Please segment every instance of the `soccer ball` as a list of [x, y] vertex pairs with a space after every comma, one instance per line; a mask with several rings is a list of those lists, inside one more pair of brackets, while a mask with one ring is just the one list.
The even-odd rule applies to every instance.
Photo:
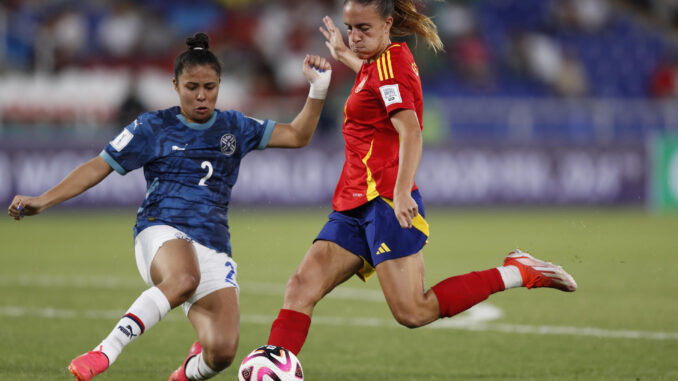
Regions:
[[300, 362], [294, 354], [285, 348], [271, 345], [265, 345], [254, 350], [244, 358], [238, 372], [238, 381], [302, 381], [304, 377], [302, 368]]

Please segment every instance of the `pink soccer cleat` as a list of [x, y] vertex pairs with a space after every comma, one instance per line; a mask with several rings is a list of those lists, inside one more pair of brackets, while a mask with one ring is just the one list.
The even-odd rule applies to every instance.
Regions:
[[532, 288], [544, 287], [555, 288], [563, 291], [570, 292], [576, 291], [577, 285], [573, 277], [569, 274], [560, 266], [555, 265], [549, 262], [545, 262], [535, 258], [529, 254], [517, 249], [508, 254], [504, 261], [504, 266], [516, 266], [520, 271], [523, 281], [523, 285], [529, 289]]
[[109, 365], [109, 359], [102, 351], [90, 351], [79, 356], [72, 361], [69, 366], [68, 369], [75, 377], [77, 381], [89, 381], [95, 376], [105, 371]]
[[200, 344], [197, 340], [190, 348], [187, 356], [185, 360], [182, 365], [171, 374], [168, 381], [188, 381], [190, 380], [186, 377], [185, 370], [186, 365], [191, 358], [201, 353], [202, 349]]

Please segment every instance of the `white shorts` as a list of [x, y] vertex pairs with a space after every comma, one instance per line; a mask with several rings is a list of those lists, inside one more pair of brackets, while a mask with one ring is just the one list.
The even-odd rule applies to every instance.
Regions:
[[221, 253], [200, 244], [196, 242], [179, 230], [173, 227], [165, 225], [157, 225], [146, 228], [136, 236], [135, 243], [135, 253], [138, 269], [144, 281], [151, 287], [156, 286], [152, 283], [150, 272], [151, 264], [158, 250], [165, 242], [176, 239], [183, 239], [192, 243], [197, 254], [201, 276], [199, 285], [194, 293], [182, 306], [186, 315], [193, 304], [205, 296], [215, 291], [223, 288], [234, 287], [239, 291], [239, 287], [236, 280], [237, 274], [237, 265], [233, 259], [225, 253]]

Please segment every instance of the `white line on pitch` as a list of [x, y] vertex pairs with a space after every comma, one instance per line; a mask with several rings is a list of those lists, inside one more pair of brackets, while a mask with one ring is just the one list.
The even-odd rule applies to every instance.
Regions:
[[[0, 275], [0, 286], [32, 287], [45, 288], [75, 288], [98, 289], [113, 289], [120, 290], [124, 289], [143, 290], [146, 286], [140, 277], [123, 277], [85, 275], [73, 276], [42, 274], [12, 274], [10, 275]], [[327, 297], [335, 299], [354, 300], [377, 302], [385, 302], [384, 296], [380, 290], [374, 290], [358, 288], [352, 288], [343, 286], [332, 291]], [[285, 288], [284, 284], [264, 282], [240, 282], [241, 290], [245, 293], [260, 295], [278, 296], [282, 298]]]
[[[524, 325], [493, 323], [487, 323], [465, 319], [462, 315], [453, 318], [441, 320], [424, 328], [427, 329], [453, 329], [469, 331], [498, 332], [524, 334], [584, 336], [605, 338], [663, 340], [678, 340], [678, 332], [660, 332], [621, 330], [614, 330], [590, 327], [548, 326]], [[2, 306], [0, 310], [0, 316], [9, 317], [35, 317], [53, 319], [105, 319], [115, 321], [125, 312], [121, 310], [89, 310], [83, 311], [67, 309], [43, 308], [30, 308], [15, 306]], [[348, 317], [314, 316], [313, 324], [320, 325], [343, 326], [382, 327], [398, 327], [393, 319], [362, 317]], [[252, 324], [272, 324], [273, 316], [244, 314], [241, 318], [241, 323]], [[170, 314], [164, 320], [176, 321], [183, 317], [179, 314]]]

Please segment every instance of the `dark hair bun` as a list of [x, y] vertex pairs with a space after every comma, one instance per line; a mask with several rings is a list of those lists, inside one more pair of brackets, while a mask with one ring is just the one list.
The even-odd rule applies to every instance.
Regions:
[[201, 49], [207, 50], [209, 47], [209, 38], [207, 34], [200, 32], [194, 35], [193, 37], [189, 37], [185, 40], [188, 47], [188, 50]]

